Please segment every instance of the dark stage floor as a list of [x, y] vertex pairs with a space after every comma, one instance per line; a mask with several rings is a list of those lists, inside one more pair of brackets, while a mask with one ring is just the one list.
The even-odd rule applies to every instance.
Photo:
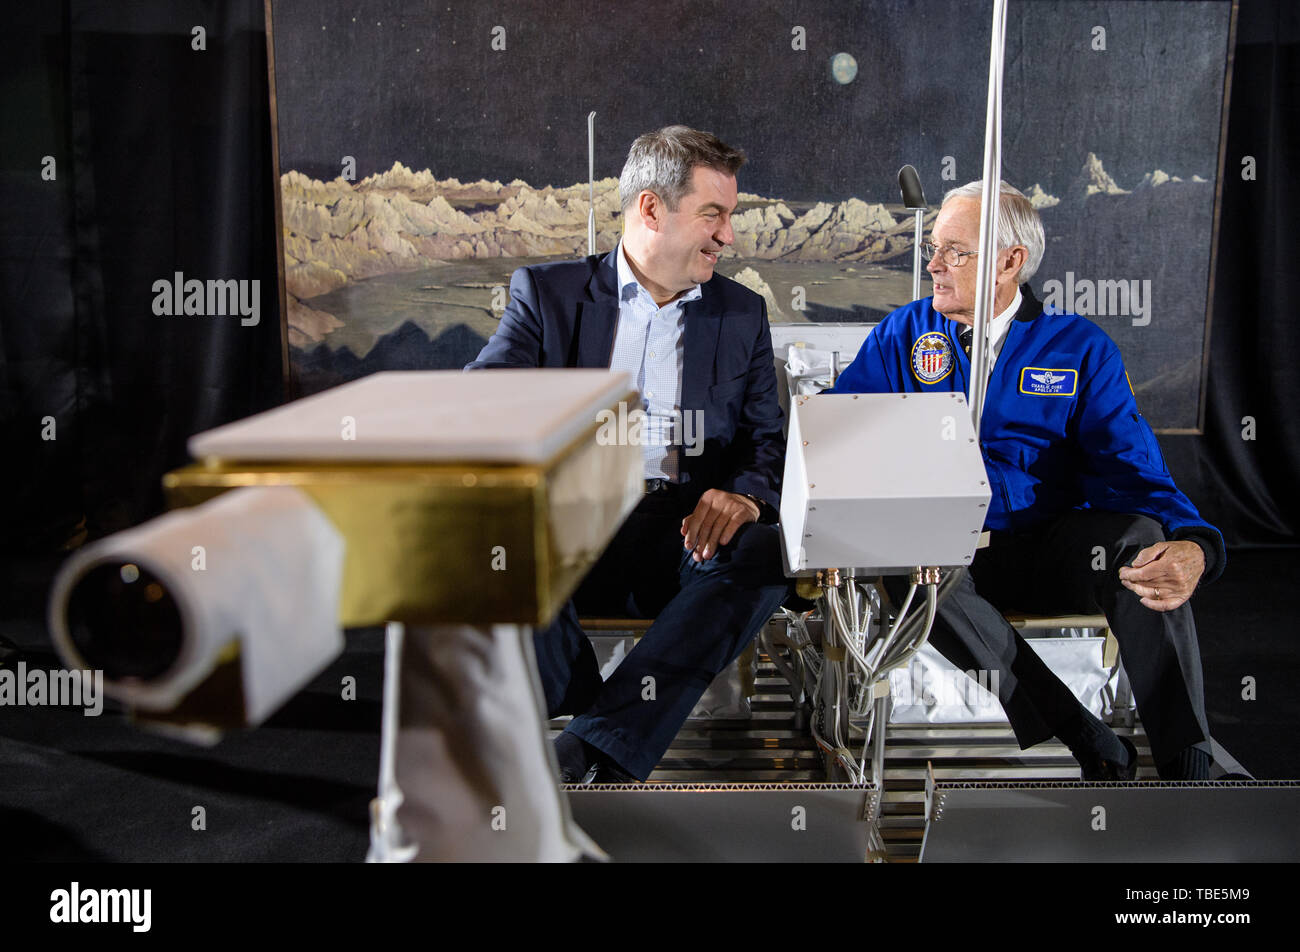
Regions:
[[[383, 639], [380, 629], [351, 631], [344, 654], [261, 729], [229, 735], [213, 748], [200, 748], [132, 728], [117, 705], [107, 703], [101, 716], [86, 717], [80, 708], [0, 706], [0, 855], [7, 859], [67, 860], [360, 861], [368, 841], [368, 807], [377, 779]], [[1300, 778], [1300, 641], [1291, 586], [1300, 575], [1300, 548], [1231, 552], [1226, 574], [1194, 599], [1204, 661], [1210, 722], [1216, 739], [1260, 780]], [[5, 569], [10, 585], [0, 617], [0, 634], [20, 649], [2, 660], [7, 666], [58, 667], [43, 623], [44, 599], [53, 566], [26, 563]], [[343, 700], [343, 680], [356, 678], [356, 700]], [[1245, 688], [1253, 678], [1253, 700]]]

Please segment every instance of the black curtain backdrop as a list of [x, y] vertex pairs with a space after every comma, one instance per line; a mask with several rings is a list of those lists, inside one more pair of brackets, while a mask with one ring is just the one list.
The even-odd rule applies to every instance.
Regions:
[[[283, 400], [274, 223], [274, 194], [264, 18], [261, 0], [113, 2], [11, 4], [3, 37], [3, 218], [0, 224], [0, 425], [4, 427], [6, 555], [13, 559], [51, 553], [143, 520], [162, 510], [160, 476], [187, 461], [185, 440], [195, 432], [275, 405]], [[257, 326], [242, 326], [239, 317], [156, 316], [153, 284], [178, 272], [189, 278], [260, 281], [260, 314]], [[54, 159], [54, 179], [42, 178], [46, 155]], [[202, 50], [193, 29], [202, 26]]]
[[[0, 43], [3, 80], [0, 182], [0, 419], [4, 440], [4, 551], [11, 568], [33, 558], [51, 561], [75, 544], [142, 521], [161, 511], [160, 476], [187, 461], [186, 437], [282, 401], [270, 115], [263, 10], [260, 0], [63, 1], [11, 8]], [[1290, 0], [1241, 0], [1235, 55], [1214, 304], [1205, 435], [1160, 439], [1178, 482], [1235, 547], [1295, 544], [1300, 511], [1295, 490], [1300, 473], [1300, 335], [1284, 276], [1300, 272], [1295, 217], [1300, 169], [1300, 5]], [[188, 278], [260, 281], [260, 324], [244, 328], [237, 317], [156, 317], [153, 284], [180, 271]], [[44, 156], [55, 159], [55, 179], [42, 178]], [[1254, 180], [1241, 176], [1245, 156], [1255, 158]], [[206, 50], [194, 50], [194, 27], [204, 28]], [[1243, 439], [1245, 416], [1254, 419], [1254, 440]]]
[[[1217, 263], [1214, 272], [1213, 310], [1205, 424], [1202, 436], [1163, 436], [1160, 441], [1173, 475], [1209, 521], [1219, 526], [1230, 546], [1295, 545], [1300, 524], [1300, 328], [1295, 315], [1296, 297], [1286, 286], [1300, 271], [1300, 239], [1294, 224], [1300, 205], [1300, 5], [1290, 0], [1242, 0], [1239, 10], [1224, 168]], [[1256, 178], [1243, 179], [1245, 157], [1255, 158]], [[1253, 419], [1255, 439], [1244, 438]]]

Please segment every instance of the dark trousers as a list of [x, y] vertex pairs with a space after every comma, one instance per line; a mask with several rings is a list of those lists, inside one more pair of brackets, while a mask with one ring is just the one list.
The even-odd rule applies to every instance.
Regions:
[[[1037, 614], [1104, 613], [1116, 638], [1156, 764], [1167, 763], [1190, 745], [1208, 741], [1201, 662], [1190, 603], [1166, 613], [1142, 607], [1138, 596], [1119, 583], [1118, 569], [1130, 563], [1139, 550], [1165, 539], [1161, 525], [1146, 517], [1087, 509], [1071, 511], [1027, 533], [992, 533], [989, 546], [978, 551], [968, 574], [940, 606], [929, 643], [962, 671], [998, 671], [999, 698], [1023, 750], [1057, 734], [1078, 712], [1079, 702], [1001, 615], [1004, 610]], [[904, 590], [900, 579], [891, 579], [887, 587], [894, 598]]]
[[[567, 730], [603, 752], [629, 774], [644, 779], [651, 772], [714, 677], [736, 659], [788, 594], [790, 585], [783, 572], [777, 527], [748, 523], [710, 560], [697, 564], [683, 546], [680, 521], [693, 509], [693, 499], [673, 492], [644, 497], [575, 594], [551, 625], [534, 632], [535, 651], [550, 716], [577, 714]], [[578, 612], [585, 615], [655, 618], [654, 623], [608, 679], [602, 682], [592, 646], [578, 623]]]

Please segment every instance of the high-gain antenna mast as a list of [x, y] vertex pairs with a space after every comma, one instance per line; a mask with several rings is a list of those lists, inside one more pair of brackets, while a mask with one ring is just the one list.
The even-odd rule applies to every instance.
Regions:
[[1006, 0], [994, 0], [989, 67], [988, 97], [978, 252], [978, 266], [971, 362], [972, 371], [968, 396], [975, 432], [978, 438], [988, 378], [986, 336], [991, 321], [996, 289], [994, 281], [997, 253], [997, 236], [1001, 186], [1001, 117], [1003, 62], [1005, 40]]
[[588, 226], [588, 255], [596, 255], [596, 231], [594, 193], [594, 120], [597, 112], [593, 111], [588, 114], [588, 148], [589, 170], [589, 203]]
[[912, 301], [918, 300], [921, 296], [920, 292], [921, 278], [921, 248], [923, 236], [923, 218], [927, 207], [918, 174], [913, 166], [909, 164], [900, 169], [898, 177], [901, 194], [905, 208], [915, 212], [914, 236]]

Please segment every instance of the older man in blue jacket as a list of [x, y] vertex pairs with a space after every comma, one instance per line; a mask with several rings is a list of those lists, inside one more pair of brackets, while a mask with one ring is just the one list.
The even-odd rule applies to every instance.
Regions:
[[[576, 714], [555, 746], [563, 780], [628, 781], [647, 777], [714, 676], [737, 657], [789, 591], [782, 569], [776, 520], [785, 447], [768, 323], [762, 297], [713, 271], [721, 251], [734, 240], [730, 220], [738, 202], [736, 174], [745, 156], [708, 133], [672, 125], [635, 140], [619, 181], [625, 229], [618, 247], [606, 255], [518, 269], [512, 277], [510, 300], [499, 328], [469, 369], [504, 367], [601, 367], [630, 372], [642, 394], [645, 475], [646, 495], [553, 625], [535, 633], [536, 656], [551, 715]], [[607, 681], [602, 683], [590, 643], [578, 625], [577, 608], [588, 614], [654, 617], [655, 622]]]
[[[1103, 611], [1116, 635], [1161, 779], [1207, 779], [1210, 761], [1201, 666], [1189, 597], [1199, 584], [1219, 576], [1226, 560], [1222, 538], [1177, 488], [1165, 465], [1153, 432], [1139, 412], [1117, 347], [1099, 327], [1076, 315], [1045, 313], [1027, 284], [1041, 260], [1045, 239], [1039, 214], [1018, 190], [1001, 183], [994, 319], [988, 333], [991, 368], [979, 437], [992, 493], [986, 524], [991, 543], [977, 553], [966, 579], [941, 607], [930, 641], [962, 670], [998, 671], [999, 697], [1023, 749], [1055, 735], [1070, 747], [1087, 780], [1130, 780], [1136, 771], [1136, 751], [1084, 708], [1002, 617], [1001, 609], [1046, 613]], [[967, 391], [974, 309], [981, 187], [976, 181], [947, 194], [924, 251], [935, 294], [893, 312], [874, 330], [832, 393]]]

